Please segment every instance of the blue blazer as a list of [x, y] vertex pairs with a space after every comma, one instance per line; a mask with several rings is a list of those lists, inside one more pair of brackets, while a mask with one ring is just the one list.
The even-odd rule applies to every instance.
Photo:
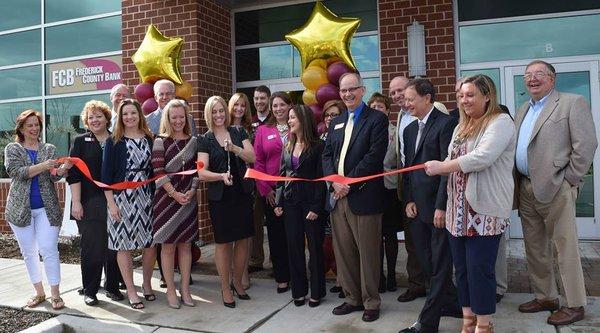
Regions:
[[[359, 118], [355, 122], [346, 155], [344, 166], [346, 176], [351, 177], [367, 176], [383, 172], [383, 161], [387, 150], [388, 140], [388, 119], [384, 114], [365, 105]], [[384, 188], [383, 177], [351, 185], [348, 197], [351, 212], [357, 215], [369, 215], [383, 213], [384, 209]], [[345, 125], [348, 119], [348, 111], [333, 119], [330, 124], [323, 154], [323, 172], [325, 176], [337, 173], [341, 150], [344, 141]]]
[[[111, 136], [106, 140], [106, 143], [103, 154], [101, 177], [102, 182], [106, 184], [112, 184], [124, 181], [125, 179], [127, 162], [129, 154], [124, 140], [121, 140], [115, 144]], [[149, 178], [153, 176], [153, 169], [151, 164], [149, 164], [148, 173]], [[151, 137], [146, 136], [150, 146], [150, 150], [152, 150], [153, 140]]]

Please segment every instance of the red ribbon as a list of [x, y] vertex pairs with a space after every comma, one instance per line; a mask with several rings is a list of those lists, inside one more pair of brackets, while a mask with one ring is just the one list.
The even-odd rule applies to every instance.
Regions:
[[[195, 162], [198, 168], [174, 173], [160, 174], [144, 181], [123, 181], [110, 185], [94, 180], [86, 163], [78, 157], [63, 157], [56, 160], [59, 163], [63, 163], [69, 160], [73, 165], [73, 166], [78, 168], [83, 175], [89, 180], [99, 187], [105, 189], [119, 190], [132, 189], [146, 185], [164, 176], [179, 175], [191, 175], [197, 173], [200, 169], [204, 168], [204, 164], [200, 161]], [[55, 169], [51, 172], [55, 173]]]
[[338, 174], [334, 174], [315, 179], [309, 179], [290, 177], [274, 176], [261, 172], [251, 168], [248, 168], [244, 177], [265, 181], [276, 181], [274, 182], [283, 181], [329, 181], [349, 185], [370, 180], [375, 178], [402, 173], [410, 172], [415, 170], [424, 169], [425, 165], [423, 163], [409, 167], [390, 171], [374, 175], [359, 177], [346, 177]]

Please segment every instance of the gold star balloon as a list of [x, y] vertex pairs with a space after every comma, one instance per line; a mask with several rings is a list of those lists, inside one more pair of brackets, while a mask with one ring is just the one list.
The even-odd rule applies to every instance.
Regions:
[[306, 69], [311, 62], [316, 59], [328, 59], [333, 57], [337, 57], [346, 63], [352, 70], [356, 70], [350, 51], [350, 42], [360, 23], [360, 19], [339, 17], [333, 13], [320, 2], [317, 2], [307, 22], [301, 27], [286, 35], [285, 38], [296, 47], [300, 54], [302, 65], [302, 70]]
[[164, 36], [153, 24], [148, 26], [146, 34], [141, 44], [138, 49], [131, 58], [138, 71], [143, 82], [153, 82], [162, 79], [168, 79], [177, 84], [182, 84], [183, 82], [180, 71], [180, 55], [183, 42], [183, 38], [172, 38]]

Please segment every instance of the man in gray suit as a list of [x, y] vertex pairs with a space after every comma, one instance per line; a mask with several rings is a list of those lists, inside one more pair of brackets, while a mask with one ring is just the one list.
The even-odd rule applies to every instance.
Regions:
[[[529, 275], [534, 289], [535, 299], [520, 305], [519, 311], [527, 313], [558, 310], [548, 317], [547, 323], [554, 325], [567, 325], [583, 319], [586, 296], [578, 243], [576, 220], [576, 199], [584, 176], [590, 168], [597, 145], [596, 132], [590, 108], [582, 96], [558, 92], [555, 88], [556, 73], [553, 65], [536, 59], [527, 66], [524, 78], [531, 100], [518, 109], [515, 120], [518, 136], [515, 161], [519, 179], [518, 206], [522, 222]], [[565, 293], [566, 305], [559, 308], [558, 292], [554, 274], [551, 243], [555, 246], [561, 278]]]

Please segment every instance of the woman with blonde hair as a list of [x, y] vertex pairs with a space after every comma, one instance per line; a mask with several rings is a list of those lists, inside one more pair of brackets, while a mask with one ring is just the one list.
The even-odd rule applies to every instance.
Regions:
[[[29, 278], [36, 292], [27, 302], [27, 306], [33, 308], [45, 301], [46, 297], [42, 283], [42, 275], [40, 269], [39, 255], [42, 255], [44, 268], [48, 282], [51, 288], [51, 304], [53, 309], [57, 310], [64, 307], [64, 302], [60, 296], [60, 265], [58, 247], [58, 236], [62, 221], [62, 211], [60, 207], [54, 183], [61, 179], [72, 165], [68, 161], [59, 166], [55, 158], [56, 146], [41, 142], [40, 135], [43, 129], [42, 115], [34, 110], [25, 110], [16, 118], [15, 133], [15, 142], [7, 144], [4, 152], [5, 166], [11, 181], [5, 208], [5, 218], [12, 230], [16, 238], [24, 260]], [[49, 172], [58, 166], [56, 174]]]
[[[192, 259], [191, 250], [191, 243], [198, 238], [197, 217], [198, 211], [196, 193], [199, 181], [197, 175], [175, 175], [160, 177], [155, 183], [157, 188], [153, 200], [152, 210], [153, 222], [152, 228], [153, 244], [162, 244], [161, 253], [161, 263], [167, 287], [168, 306], [177, 310], [180, 306], [175, 289], [174, 274], [174, 257], [177, 250], [179, 267], [181, 275], [180, 287], [181, 301], [185, 306], [194, 306], [189, 289]], [[167, 103], [163, 111], [160, 124], [159, 135], [154, 141], [152, 153], [152, 165], [154, 174], [171, 173], [195, 169], [196, 163], [197, 138], [191, 135], [191, 125], [189, 121], [189, 108], [183, 100], [173, 99]]]
[[449, 232], [449, 241], [455, 269], [457, 288], [463, 314], [463, 333], [492, 332], [491, 317], [496, 311], [496, 290], [495, 265], [500, 239], [508, 227], [512, 206], [514, 189], [513, 172], [516, 141], [516, 132], [514, 124], [510, 116], [502, 111], [497, 101], [496, 89], [492, 80], [486, 75], [476, 75], [465, 80], [460, 89], [461, 99], [459, 103], [460, 121], [453, 134], [453, 138], [448, 148], [448, 158], [444, 161], [431, 161], [424, 163], [427, 175], [448, 175], [448, 196], [446, 212], [446, 228]]
[[[120, 275], [116, 257], [116, 251], [108, 249], [107, 212], [107, 205], [104, 191], [84, 176], [76, 167], [69, 173], [67, 180], [71, 189], [71, 215], [76, 220], [81, 238], [81, 268], [84, 302], [91, 307], [98, 304], [96, 294], [100, 286], [102, 274], [102, 268], [105, 267], [106, 280], [104, 287], [106, 296], [113, 300], [123, 300], [123, 296], [118, 287]], [[108, 129], [111, 125], [111, 111], [108, 105], [101, 101], [91, 100], [86, 103], [81, 114], [81, 118], [85, 127], [89, 131], [76, 137], [70, 152], [70, 156], [80, 158], [88, 167], [93, 179], [101, 179], [102, 157], [106, 142], [110, 135]]]
[[[242, 300], [249, 300], [250, 296], [245, 292], [242, 283], [242, 278], [249, 251], [248, 243], [250, 238], [254, 233], [252, 214], [252, 201], [253, 182], [243, 179], [246, 169], [246, 164], [255, 162], [254, 151], [245, 130], [230, 126], [230, 115], [228, 111], [226, 102], [219, 96], [211, 96], [205, 104], [204, 116], [209, 131], [199, 140], [198, 149], [198, 160], [204, 163], [204, 168], [199, 171], [199, 176], [201, 180], [208, 182], [207, 197], [211, 222], [213, 226], [216, 245], [215, 254], [215, 260], [221, 283], [222, 298], [224, 306], [231, 308], [235, 308], [234, 293]], [[229, 279], [232, 272], [233, 278]]]
[[[133, 267], [131, 250], [143, 249], [143, 281], [142, 292], [146, 301], [153, 301], [157, 298], [152, 291], [151, 279], [156, 258], [156, 250], [152, 245], [152, 233], [151, 208], [153, 191], [153, 183], [132, 189], [120, 190], [105, 190], [108, 209], [108, 232], [109, 236], [108, 245], [109, 249], [118, 251], [117, 260], [126, 286], [130, 305], [134, 309], [143, 309], [144, 305], [139, 299], [133, 283]], [[124, 181], [143, 181], [152, 177], [151, 155], [153, 139], [139, 103], [132, 99], [124, 99], [119, 106], [117, 122], [113, 136], [108, 138], [104, 149], [101, 175], [103, 183], [112, 184]]]

